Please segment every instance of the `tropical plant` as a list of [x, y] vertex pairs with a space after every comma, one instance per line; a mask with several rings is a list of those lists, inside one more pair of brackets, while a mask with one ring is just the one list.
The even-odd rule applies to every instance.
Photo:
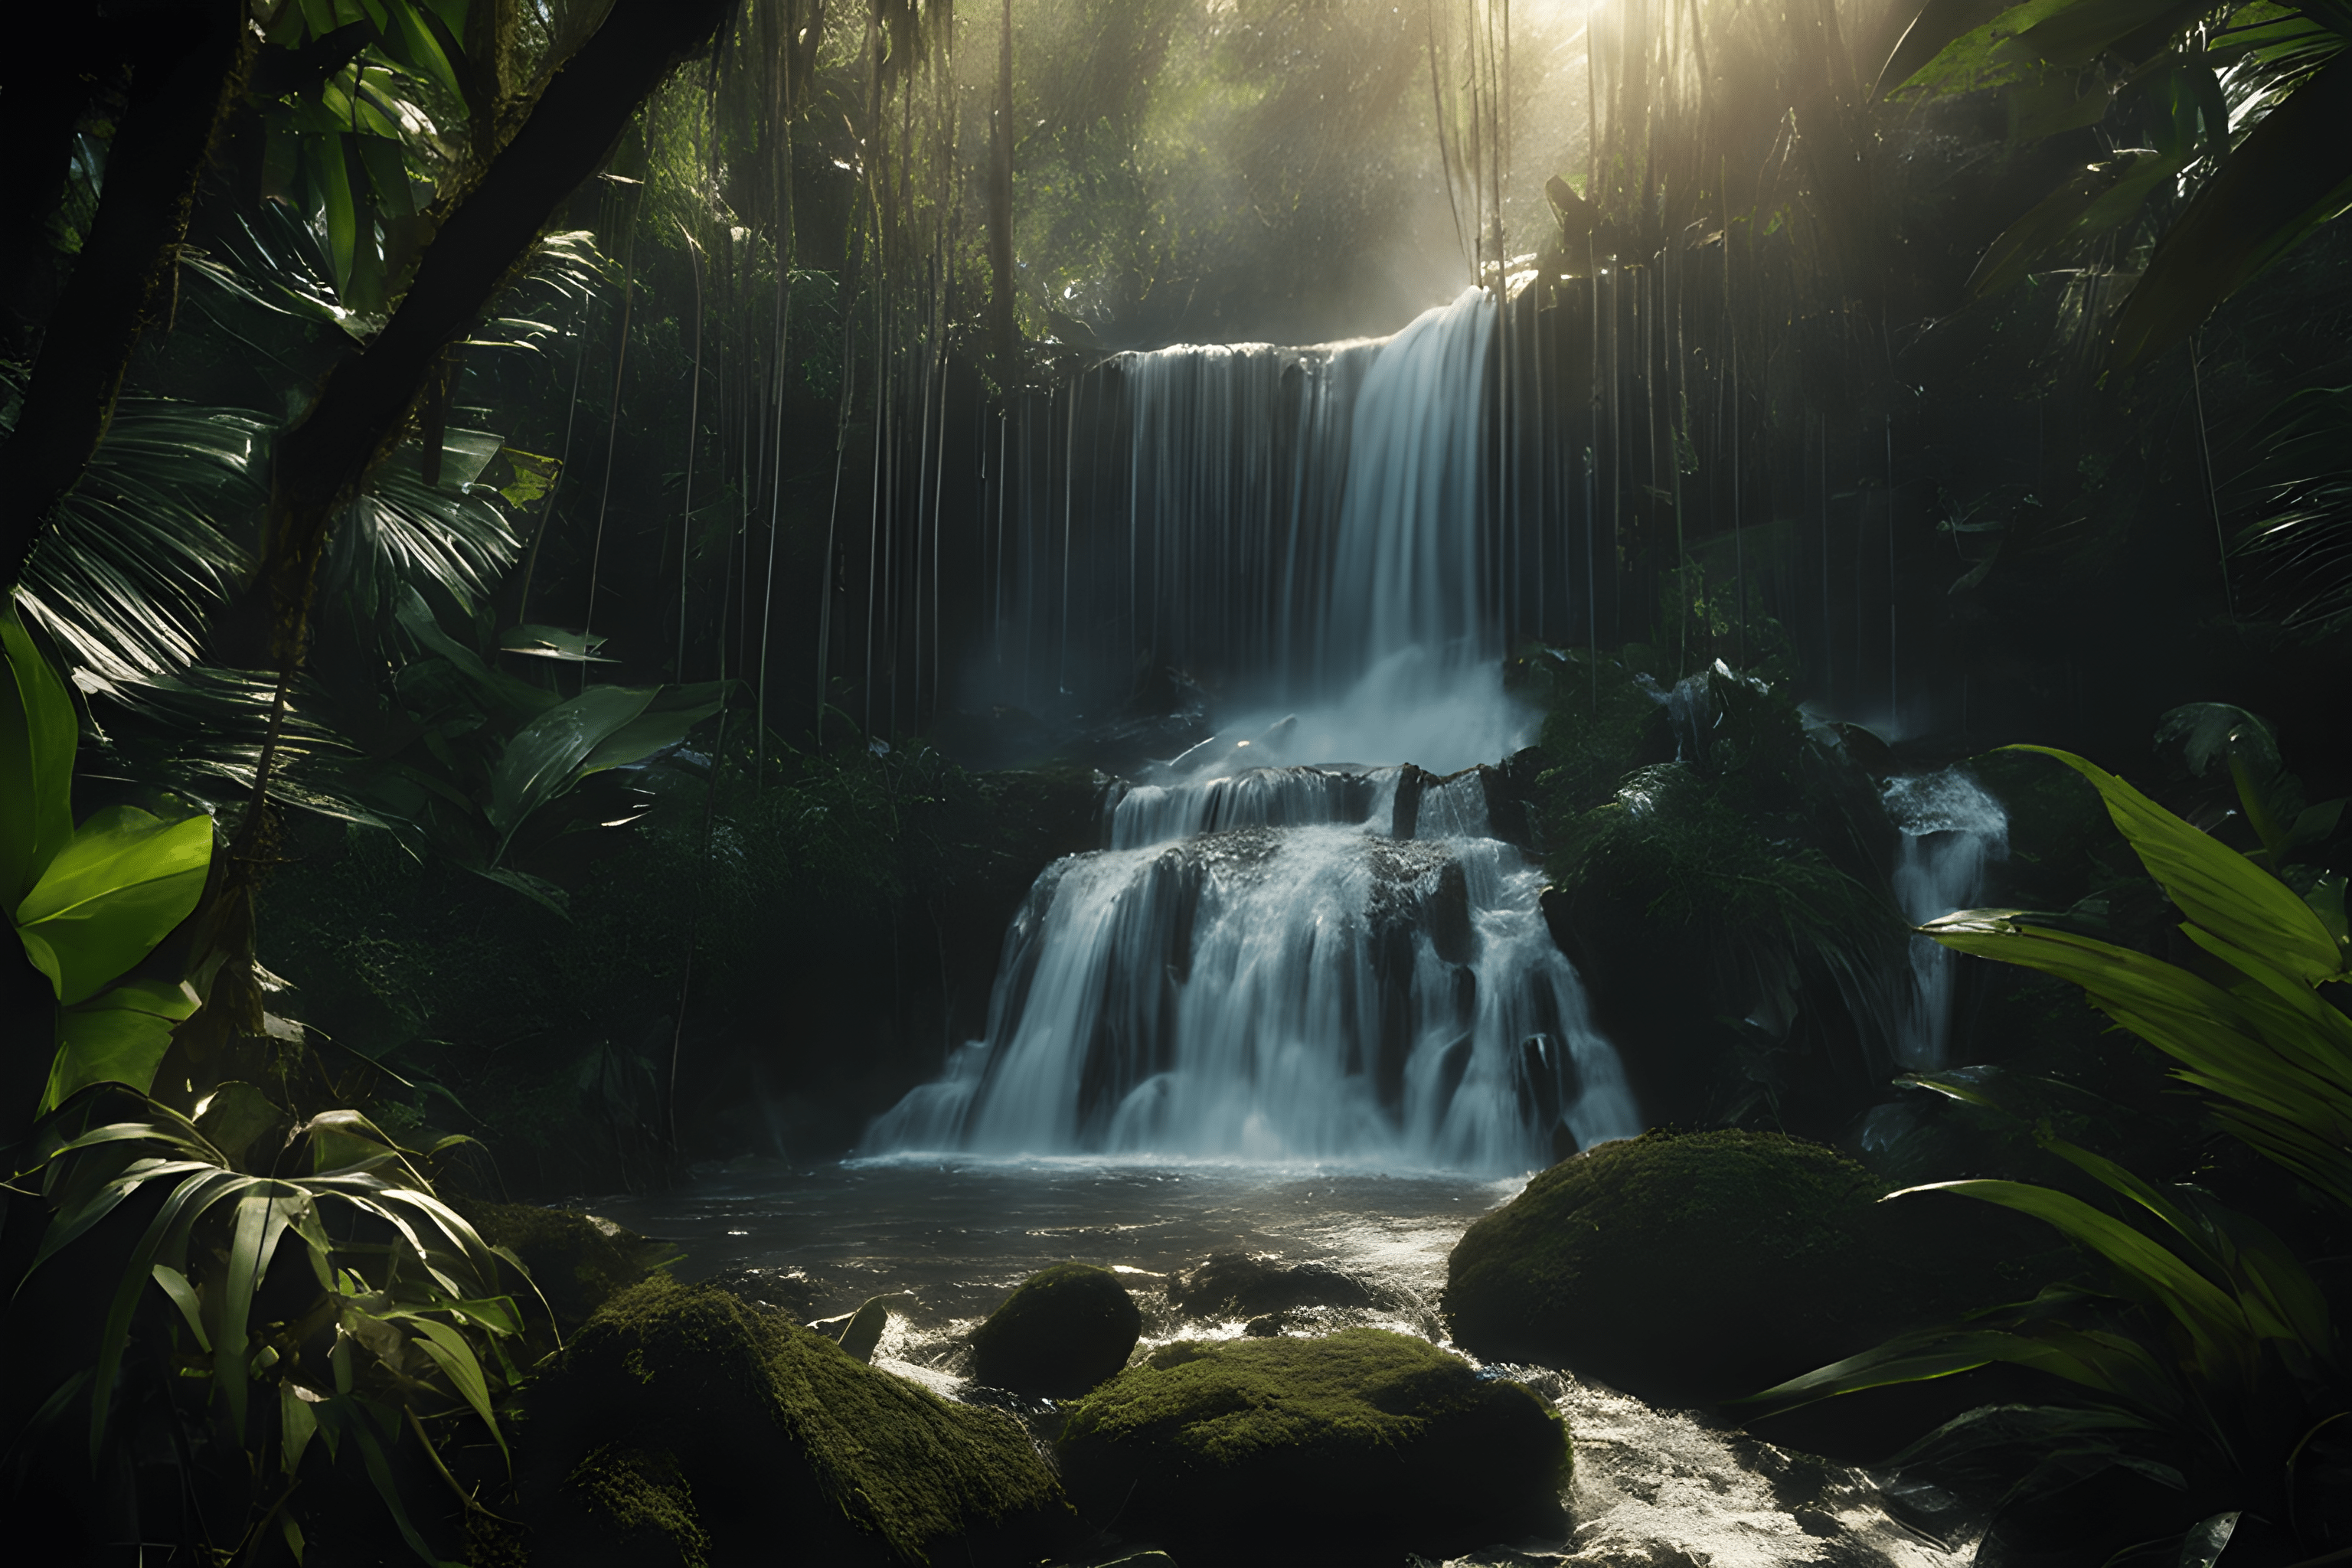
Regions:
[[[2233, 1493], [2195, 1526], [2224, 1544], [2242, 1510], [2284, 1524], [2307, 1546], [2341, 1545], [2345, 1422], [2352, 1419], [2352, 1385], [2327, 1300], [2293, 1254], [2259, 1223], [2184, 1184], [2162, 1188], [2042, 1129], [2036, 1141], [2116, 1199], [2133, 1224], [2066, 1192], [2009, 1180], [1934, 1182], [1890, 1196], [1947, 1191], [2042, 1218], [2113, 1268], [2118, 1294], [2068, 1289], [1900, 1339], [1755, 1395], [1755, 1405], [1783, 1408], [1840, 1393], [1944, 1376], [1995, 1363], [2011, 1363], [2064, 1379], [2090, 1396], [2087, 1405], [1972, 1411], [1921, 1442], [1906, 1459], [1945, 1462], [1995, 1447], [2023, 1451], [2028, 1466], [2006, 1494], [2012, 1502], [2120, 1465], [2182, 1490], [2202, 1509], [2221, 1488]], [[2263, 844], [2254, 857], [2237, 853], [2082, 757], [2036, 746], [2091, 780], [2120, 832], [2183, 916], [2179, 931], [2205, 955], [2194, 970], [2016, 911], [1960, 911], [1920, 928], [1948, 947], [2037, 969], [2080, 984], [2094, 1005], [2175, 1060], [2175, 1076], [2202, 1093], [2221, 1126], [2313, 1188], [2352, 1209], [2352, 1021], [2318, 992], [2349, 978], [2341, 877], [2312, 875], [2302, 897], [2282, 877], [2297, 833], [2276, 823], [2267, 779], [2245, 760], [2268, 742], [2234, 710], [2186, 710], [2167, 728], [2195, 757], [2228, 754], [2245, 815]], [[1922, 1087], [1983, 1105], [1994, 1100], [1960, 1079], [1919, 1078]]]
[[[341, 772], [342, 787], [418, 858], [433, 853], [562, 912], [565, 895], [558, 886], [511, 864], [516, 856], [579, 828], [614, 826], [642, 812], [624, 801], [588, 803], [587, 812], [561, 815], [548, 809], [593, 776], [644, 761], [681, 742], [697, 724], [717, 713], [724, 701], [724, 684], [641, 687], [587, 685], [569, 698], [496, 668], [488, 656], [447, 633], [414, 587], [400, 590], [398, 625], [423, 656], [402, 664], [393, 680], [393, 693], [404, 714], [405, 743], [383, 759], [347, 764]], [[584, 671], [594, 659], [593, 646], [556, 627], [512, 627], [500, 641], [509, 651], [533, 653]]]
[[[529, 1279], [514, 1254], [492, 1247], [436, 1195], [415, 1161], [354, 1111], [333, 1110], [298, 1122], [251, 1084], [225, 1083], [189, 1116], [110, 1084], [68, 1097], [25, 1144], [18, 1183], [35, 1181], [47, 1225], [7, 1312], [12, 1331], [42, 1336], [37, 1407], [7, 1446], [5, 1478], [22, 1506], [36, 1486], [95, 1526], [135, 1524], [139, 1540], [194, 1547], [217, 1562], [245, 1562], [272, 1535], [299, 1562], [306, 1546], [297, 1493], [341, 1465], [363, 1472], [412, 1551], [427, 1564], [444, 1562], [401, 1489], [402, 1459], [412, 1455], [453, 1491], [457, 1511], [480, 1508], [454, 1472], [482, 1468], [452, 1449], [462, 1430], [483, 1431], [502, 1459], [507, 1447], [496, 1403], [519, 1374], [505, 1348], [523, 1331], [522, 1310], [501, 1289], [500, 1264]], [[175, 1483], [159, 1497], [137, 1487], [133, 1449], [165, 1455]], [[89, 1310], [93, 1281], [104, 1310]]]
[[[2094, 127], [2108, 144], [2106, 158], [2073, 172], [1986, 249], [1969, 283], [1979, 297], [2010, 287], [2051, 251], [2127, 235], [2152, 217], [2156, 237], [2144, 271], [2127, 289], [2112, 332], [2116, 363], [2135, 366], [2188, 337], [2221, 302], [2352, 204], [2352, 156], [2344, 150], [2352, 116], [2352, 62], [2342, 58], [2352, 13], [2333, 0], [2238, 5], [2217, 26], [2212, 10], [2158, 0], [1927, 0], [1891, 52], [1879, 78], [1879, 91], [1930, 99], [2000, 87], [2008, 101], [2012, 146]], [[2195, 192], [2176, 214], [2168, 198], [2186, 180]]]
[[[0, 696], [0, 888], [15, 933], [31, 963], [47, 979], [58, 1005], [50, 1070], [40, 1107], [46, 1110], [86, 1085], [113, 1080], [144, 1091], [170, 1043], [173, 1026], [194, 1012], [198, 999], [176, 968], [147, 973], [144, 961], [196, 909], [215, 849], [213, 818], [200, 811], [171, 822], [134, 805], [110, 806], [75, 826], [70, 802], [79, 719], [58, 675], [40, 655], [20, 619], [0, 614], [0, 635], [9, 679]], [[19, 1037], [37, 1049], [38, 1035], [28, 1030]]]

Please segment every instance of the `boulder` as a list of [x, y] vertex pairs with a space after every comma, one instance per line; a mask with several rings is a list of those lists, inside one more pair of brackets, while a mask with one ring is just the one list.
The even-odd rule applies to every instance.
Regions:
[[572, 1338], [562, 1356], [530, 1388], [517, 1457], [518, 1488], [536, 1561], [588, 1568], [766, 1562], [786, 1542], [794, 1560], [851, 1566], [919, 1563], [1030, 1564], [1069, 1545], [1074, 1520], [1050, 1468], [1012, 1415], [950, 1403], [916, 1384], [858, 1363], [833, 1341], [723, 1290], [655, 1279], [616, 1296]]
[[1234, 1253], [1213, 1254], [1199, 1266], [1171, 1276], [1166, 1286], [1170, 1305], [1177, 1313], [1192, 1318], [1255, 1318], [1312, 1307], [1370, 1308], [1383, 1304], [1369, 1286], [1350, 1276], [1321, 1264], [1286, 1265], [1278, 1260]]
[[1071, 1495], [1090, 1523], [1163, 1543], [1181, 1561], [1301, 1565], [1395, 1560], [1409, 1551], [1436, 1560], [1493, 1542], [1566, 1531], [1561, 1499], [1571, 1462], [1566, 1428], [1551, 1407], [1525, 1386], [1490, 1375], [1415, 1337], [1361, 1327], [1318, 1339], [1286, 1337], [1171, 1343], [1071, 1406], [1056, 1448]]
[[1065, 1262], [1034, 1275], [1014, 1290], [971, 1336], [972, 1377], [978, 1383], [1022, 1394], [1054, 1398], [1071, 1398], [1085, 1393], [1122, 1370], [1140, 1336], [1141, 1315], [1135, 1302], [1112, 1271], [1087, 1265]]
[[613, 1295], [635, 1284], [675, 1258], [675, 1250], [601, 1216], [535, 1205], [451, 1199], [451, 1205], [491, 1246], [505, 1247], [520, 1258], [565, 1333], [584, 1321]]
[[1609, 1143], [1540, 1173], [1513, 1202], [1472, 1226], [1450, 1256], [1442, 1310], [1454, 1342], [1486, 1359], [1561, 1366], [1660, 1404], [1707, 1405], [1749, 1394], [1871, 1345], [1889, 1326], [1890, 1272], [1876, 1202], [1885, 1189], [1867, 1170], [1830, 1148], [1776, 1134], [1722, 1130]]

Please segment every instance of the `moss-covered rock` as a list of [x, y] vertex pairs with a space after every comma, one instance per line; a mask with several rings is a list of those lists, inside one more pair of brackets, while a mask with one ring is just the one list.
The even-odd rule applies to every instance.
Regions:
[[1198, 1266], [1170, 1276], [1166, 1289], [1171, 1308], [1182, 1315], [1197, 1318], [1235, 1317], [1254, 1318], [1311, 1307], [1369, 1308], [1383, 1304], [1381, 1297], [1360, 1280], [1326, 1265], [1312, 1263], [1291, 1265], [1240, 1253], [1213, 1254]]
[[1013, 1292], [971, 1336], [973, 1380], [987, 1385], [1054, 1399], [1080, 1395], [1121, 1371], [1140, 1335], [1141, 1311], [1111, 1271], [1078, 1263], [1062, 1263], [1033, 1275]]
[[1473, 1225], [1451, 1254], [1443, 1310], [1454, 1342], [1487, 1359], [1560, 1365], [1658, 1402], [1697, 1405], [1740, 1396], [1864, 1347], [1885, 1327], [1894, 1280], [1874, 1205], [1885, 1190], [1875, 1176], [1832, 1149], [1775, 1134], [1725, 1130], [1610, 1143], [1541, 1173], [1513, 1203]]
[[452, 1205], [491, 1246], [507, 1247], [520, 1258], [565, 1332], [583, 1322], [614, 1295], [640, 1281], [665, 1261], [671, 1249], [605, 1219], [588, 1215], [540, 1206], [452, 1199]]
[[1066, 1485], [1089, 1521], [1165, 1542], [1180, 1561], [1301, 1563], [1368, 1562], [1367, 1552], [1442, 1557], [1497, 1541], [1565, 1529], [1559, 1499], [1570, 1464], [1567, 1430], [1552, 1408], [1522, 1385], [1489, 1376], [1421, 1340], [1378, 1329], [1352, 1329], [1320, 1339], [1278, 1338], [1171, 1343], [1072, 1406], [1058, 1447]]
[[1066, 1544], [1073, 1520], [1052, 1470], [1012, 1416], [948, 1402], [913, 1384], [857, 1363], [830, 1340], [721, 1290], [652, 1279], [615, 1297], [572, 1339], [558, 1364], [531, 1389], [517, 1465], [537, 1561], [579, 1568], [764, 1562], [777, 1557], [824, 1564], [1030, 1563]]

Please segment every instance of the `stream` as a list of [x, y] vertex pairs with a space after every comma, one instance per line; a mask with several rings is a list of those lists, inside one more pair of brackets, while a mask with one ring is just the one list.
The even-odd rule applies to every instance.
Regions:
[[[1176, 1338], [1234, 1337], [1242, 1322], [1179, 1320], [1166, 1305], [1165, 1277], [1220, 1251], [1328, 1265], [1379, 1289], [1394, 1304], [1374, 1309], [1311, 1309], [1297, 1326], [1308, 1332], [1369, 1323], [1444, 1342], [1436, 1309], [1448, 1251], [1471, 1221], [1516, 1194], [1526, 1177], [1479, 1178], [1451, 1172], [1070, 1157], [1003, 1160], [890, 1158], [800, 1167], [768, 1159], [740, 1159], [667, 1194], [602, 1202], [596, 1213], [680, 1249], [674, 1273], [688, 1281], [716, 1278], [808, 1321], [850, 1311], [871, 1296], [891, 1296], [894, 1311], [875, 1363], [952, 1397], [961, 1390], [960, 1340], [1024, 1277], [1055, 1262], [1078, 1260], [1118, 1270], [1144, 1310], [1143, 1351]], [[1943, 1496], [1784, 1451], [1548, 1369], [1506, 1368], [1555, 1403], [1576, 1443], [1570, 1536], [1564, 1542], [1524, 1542], [1456, 1560], [1461, 1565], [1557, 1563], [1585, 1568], [1934, 1568], [1971, 1559], [1975, 1531], [1940, 1521], [1952, 1511]]]

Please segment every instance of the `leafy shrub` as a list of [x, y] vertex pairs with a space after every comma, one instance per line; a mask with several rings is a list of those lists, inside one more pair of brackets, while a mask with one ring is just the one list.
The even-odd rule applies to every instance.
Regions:
[[[57, 1352], [11, 1368], [8, 1406], [21, 1418], [5, 1481], [21, 1506], [39, 1490], [59, 1504], [38, 1510], [53, 1528], [102, 1536], [131, 1521], [147, 1539], [237, 1556], [273, 1534], [301, 1554], [299, 1489], [341, 1464], [362, 1471], [410, 1549], [428, 1563], [440, 1562], [399, 1479], [422, 1468], [446, 1483], [457, 1510], [477, 1506], [451, 1472], [452, 1445], [479, 1432], [502, 1458], [507, 1445], [497, 1403], [518, 1374], [499, 1346], [522, 1330], [522, 1309], [500, 1289], [500, 1264], [521, 1270], [437, 1198], [411, 1159], [354, 1112], [332, 1111], [296, 1124], [247, 1084], [217, 1089], [192, 1120], [113, 1084], [77, 1093], [43, 1122], [31, 1145], [40, 1202], [8, 1216], [37, 1224], [39, 1241], [8, 1311], [10, 1332], [37, 1338]], [[163, 1454], [168, 1487], [141, 1474]]]

